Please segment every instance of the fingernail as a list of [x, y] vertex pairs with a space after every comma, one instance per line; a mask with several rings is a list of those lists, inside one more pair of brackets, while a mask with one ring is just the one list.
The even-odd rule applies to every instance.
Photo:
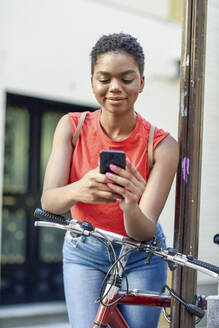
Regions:
[[118, 198], [118, 199], [115, 200], [118, 202], [120, 202], [122, 200]]
[[110, 168], [113, 170], [116, 170], [117, 168], [117, 166], [113, 164], [110, 164]]
[[108, 172], [106, 174], [107, 177], [111, 178], [113, 175], [112, 173]]
[[108, 186], [111, 187], [114, 185], [111, 183], [107, 183]]
[[131, 163], [130, 159], [128, 158], [126, 158], [127, 163]]

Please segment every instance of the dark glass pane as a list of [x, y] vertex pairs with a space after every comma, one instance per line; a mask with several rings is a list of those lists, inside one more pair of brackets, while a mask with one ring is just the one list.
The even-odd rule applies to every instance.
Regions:
[[26, 217], [24, 209], [18, 209], [14, 210], [7, 208], [3, 208], [2, 236], [2, 251], [1, 262], [4, 264], [19, 264], [24, 263], [25, 259], [26, 232]]
[[59, 229], [47, 228], [42, 228], [41, 230], [40, 228], [39, 243], [39, 256], [41, 261], [46, 262], [61, 262], [62, 258], [62, 248], [64, 236], [64, 231], [58, 230]]
[[29, 151], [29, 114], [27, 110], [22, 108], [7, 108], [6, 113], [5, 141], [4, 181], [4, 192], [11, 193], [25, 193], [27, 189], [28, 173]]

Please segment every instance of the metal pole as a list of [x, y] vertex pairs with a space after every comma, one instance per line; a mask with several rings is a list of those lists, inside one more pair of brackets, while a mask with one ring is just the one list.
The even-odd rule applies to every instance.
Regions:
[[[202, 124], [203, 120], [204, 86], [205, 56], [206, 34], [207, 0], [184, 0], [184, 9], [182, 39], [181, 68], [180, 93], [179, 130], [178, 134], [180, 147], [180, 162], [177, 174], [176, 189], [176, 203], [175, 216], [174, 239], [174, 245], [180, 252], [197, 256], [198, 252], [199, 223], [200, 201], [201, 173], [202, 145]], [[189, 268], [178, 269], [173, 274], [173, 287], [177, 294], [181, 296], [185, 301], [190, 303], [194, 302], [194, 295], [196, 294], [197, 280], [197, 273]], [[172, 328], [187, 328], [194, 327], [194, 320], [190, 314], [177, 302], [172, 303]]]

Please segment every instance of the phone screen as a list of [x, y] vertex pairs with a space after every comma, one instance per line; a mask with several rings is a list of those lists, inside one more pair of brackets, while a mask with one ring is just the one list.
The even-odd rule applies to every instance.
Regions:
[[111, 172], [110, 168], [110, 164], [114, 164], [124, 169], [125, 169], [126, 165], [126, 158], [125, 153], [126, 152], [122, 151], [103, 150], [100, 153], [100, 172], [105, 174], [107, 172]]

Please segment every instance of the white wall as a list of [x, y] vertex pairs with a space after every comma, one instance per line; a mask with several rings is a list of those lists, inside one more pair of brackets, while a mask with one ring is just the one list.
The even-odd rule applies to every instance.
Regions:
[[169, 18], [170, 14], [170, 1], [168, 0], [157, 0], [153, 1], [149, 0], [139, 0], [135, 1], [131, 0], [90, 0], [91, 1], [95, 1], [101, 3], [101, 2], [105, 4], [118, 9], [122, 9], [124, 11], [129, 11], [133, 13], [137, 13], [142, 16], [148, 17], [152, 17], [159, 20], [161, 19], [165, 19]]
[[[212, 243], [214, 234], [219, 233], [219, 170], [218, 166], [219, 160], [219, 147], [218, 143], [219, 139], [218, 135], [219, 125], [219, 89], [218, 89], [219, 73], [219, 4], [218, 0], [208, 0], [208, 6], [207, 29], [206, 56], [206, 69], [205, 94], [204, 113], [203, 136], [202, 174], [200, 218], [199, 258], [219, 266], [219, 246]], [[199, 283], [205, 283], [206, 281], [213, 282], [213, 279], [207, 279], [203, 274], [199, 274]]]
[[53, 0], [19, 0], [1, 0], [3, 5], [0, 12], [1, 22], [0, 36], [1, 40], [1, 51], [4, 63], [3, 79], [7, 87], [14, 88], [48, 97], [63, 98], [70, 101], [78, 101], [84, 103], [93, 103], [94, 99], [91, 93], [89, 76], [90, 72], [89, 54], [92, 46], [100, 35], [117, 31], [129, 32], [138, 37], [146, 52], [146, 73], [156, 71], [168, 69], [167, 64], [171, 66], [171, 59], [179, 58], [180, 46], [180, 27], [176, 24], [166, 24], [161, 21], [160, 23], [114, 9], [105, 6], [89, 0], [81, 0], [76, 2], [68, 0], [61, 1]]
[[[0, 21], [0, 67], [2, 81], [0, 85], [0, 95], [6, 90], [18, 93], [46, 98], [87, 105], [95, 105], [96, 103], [90, 87], [90, 61], [89, 54], [93, 45], [102, 34], [122, 31], [126, 33], [130, 33], [137, 37], [145, 50], [146, 62], [146, 83], [145, 90], [136, 106], [136, 110], [157, 125], [169, 131], [177, 138], [177, 128], [179, 97], [178, 82], [173, 79], [175, 67], [175, 60], [180, 59], [181, 35], [181, 25], [163, 20], [154, 20], [106, 6], [102, 3], [88, 0], [73, 1], [69, 0], [19, 0], [1, 0]], [[169, 241], [172, 244], [174, 215], [174, 186], [161, 219]], [[1, 102], [1, 113], [5, 112]]]

